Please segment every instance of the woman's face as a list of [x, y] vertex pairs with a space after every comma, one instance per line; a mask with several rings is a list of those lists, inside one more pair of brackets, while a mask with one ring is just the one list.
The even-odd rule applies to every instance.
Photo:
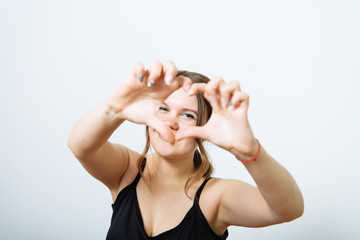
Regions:
[[[172, 93], [164, 102], [160, 104], [157, 110], [157, 117], [167, 125], [169, 126], [176, 138], [176, 134], [183, 129], [189, 126], [196, 126], [198, 115], [198, 107], [197, 100], [196, 96], [188, 96], [187, 92], [181, 88]], [[150, 127], [149, 130], [150, 141], [152, 146], [157, 153], [162, 156], [167, 157], [193, 156], [194, 152], [197, 147], [196, 138], [189, 138], [177, 141], [170, 143], [163, 140], [161, 135], [154, 129]]]

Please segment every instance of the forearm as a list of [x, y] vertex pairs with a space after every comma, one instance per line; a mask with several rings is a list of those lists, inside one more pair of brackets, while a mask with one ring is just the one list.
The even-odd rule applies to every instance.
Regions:
[[112, 134], [120, 125], [124, 121], [115, 113], [110, 109], [106, 101], [104, 101], [99, 105], [92, 109], [83, 116], [77, 123], [72, 130], [68, 140], [68, 144], [74, 155], [80, 158], [93, 153], [103, 146], [105, 142], [109, 139]]
[[301, 216], [303, 212], [304, 206], [303, 198], [300, 190], [295, 181], [288, 171], [268, 154], [262, 146], [260, 153], [256, 160], [257, 161], [249, 162], [244, 164], [256, 183], [263, 197], [279, 221], [289, 221]]

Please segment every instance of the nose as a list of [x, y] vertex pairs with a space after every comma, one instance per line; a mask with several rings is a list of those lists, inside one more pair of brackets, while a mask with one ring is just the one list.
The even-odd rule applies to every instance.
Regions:
[[165, 123], [173, 130], [178, 130], [179, 128], [178, 122], [177, 121], [176, 116], [173, 116], [170, 114], [169, 113], [165, 120]]

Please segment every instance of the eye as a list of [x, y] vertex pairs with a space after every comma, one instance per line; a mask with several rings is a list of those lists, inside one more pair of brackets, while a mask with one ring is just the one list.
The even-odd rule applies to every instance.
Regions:
[[186, 117], [187, 118], [195, 120], [195, 119], [194, 115], [193, 115], [189, 113], [183, 113], [182, 115]]
[[159, 111], [168, 111], [168, 108], [164, 106], [160, 106], [159, 109]]

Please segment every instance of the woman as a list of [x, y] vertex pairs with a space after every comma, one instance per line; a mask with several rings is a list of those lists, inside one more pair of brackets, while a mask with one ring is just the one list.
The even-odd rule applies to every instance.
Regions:
[[[289, 173], [267, 153], [254, 136], [248, 122], [247, 115], [249, 96], [241, 91], [238, 82], [225, 83], [220, 76], [210, 81], [201, 74], [179, 71], [171, 61], [163, 63], [155, 62], [146, 70], [141, 62], [137, 62], [125, 82], [116, 89], [106, 100], [83, 116], [72, 130], [68, 143], [75, 156], [89, 173], [107, 186], [110, 190], [113, 201], [113, 214], [107, 239], [226, 239], [228, 235], [227, 229], [230, 225], [250, 227], [261, 227], [293, 220], [301, 216], [304, 208], [302, 195], [297, 185]], [[211, 178], [212, 168], [202, 143], [204, 139], [232, 153], [246, 167], [258, 186], [254, 187], [241, 181]], [[121, 145], [108, 142], [110, 135], [126, 120], [147, 126], [147, 145], [142, 155]], [[154, 150], [153, 154], [146, 155], [150, 145]]]

